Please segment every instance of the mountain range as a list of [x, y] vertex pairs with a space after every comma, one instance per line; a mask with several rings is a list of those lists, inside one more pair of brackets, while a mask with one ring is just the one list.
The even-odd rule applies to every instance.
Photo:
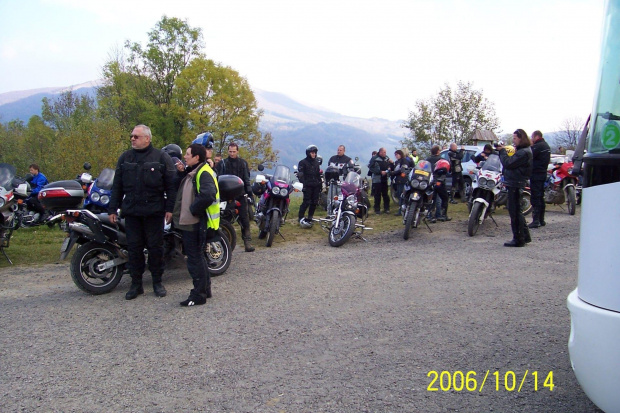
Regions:
[[[319, 148], [319, 153], [326, 160], [336, 153], [338, 145], [342, 144], [346, 146], [346, 154], [352, 157], [358, 156], [361, 163], [367, 163], [373, 151], [384, 145], [389, 151], [399, 146], [398, 142], [406, 135], [406, 130], [401, 127], [403, 120], [389, 120], [377, 118], [360, 118], [343, 115], [317, 106], [302, 103], [284, 94], [260, 90], [254, 90], [258, 107], [264, 111], [259, 127], [262, 132], [272, 132], [274, 150], [279, 150], [279, 162], [292, 166], [305, 156], [305, 148], [312, 143]], [[95, 97], [99, 80], [66, 87], [46, 88], [0, 93], [0, 123], [17, 119], [27, 122], [32, 115], [41, 115], [41, 100], [45, 97], [53, 99], [69, 89], [78, 94], [88, 94]]]

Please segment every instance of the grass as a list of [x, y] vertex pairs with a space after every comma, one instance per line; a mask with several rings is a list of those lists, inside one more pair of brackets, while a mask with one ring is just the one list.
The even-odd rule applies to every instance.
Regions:
[[[60, 230], [58, 226], [51, 228], [44, 225], [32, 228], [20, 228], [14, 231], [11, 238], [9, 248], [4, 249], [6, 253], [13, 262], [14, 266], [23, 266], [40, 265], [54, 263], [59, 261], [60, 252], [60, 248], [67, 234]], [[0, 268], [11, 267], [11, 266], [4, 256], [0, 253]]]
[[[24, 266], [41, 265], [59, 262], [60, 247], [67, 234], [56, 226], [52, 228], [45, 226], [41, 226], [33, 228], [21, 228], [13, 232], [9, 248], [5, 250], [15, 266]], [[285, 240], [278, 236], [275, 245], [282, 242], [299, 244], [327, 239], [327, 233], [321, 229], [320, 224], [316, 223], [311, 229], [304, 229], [296, 224], [298, 213], [302, 200], [301, 194], [294, 194], [291, 198], [287, 220], [281, 231]], [[374, 229], [364, 232], [364, 235], [403, 229], [402, 217], [391, 214], [375, 215], [371, 206], [371, 211], [365, 225]], [[469, 214], [465, 202], [449, 206], [449, 216], [457, 220], [466, 220]], [[259, 248], [266, 248], [264, 240], [257, 240], [258, 230], [256, 225], [252, 223], [253, 244]], [[0, 268], [7, 268], [12, 266], [0, 253]], [[315, 218], [325, 217], [326, 213], [320, 206], [315, 213]], [[243, 248], [239, 226], [237, 225], [239, 248]], [[501, 208], [496, 213], [504, 213]], [[395, 212], [394, 205], [391, 212]], [[373, 199], [370, 204], [375, 204]]]

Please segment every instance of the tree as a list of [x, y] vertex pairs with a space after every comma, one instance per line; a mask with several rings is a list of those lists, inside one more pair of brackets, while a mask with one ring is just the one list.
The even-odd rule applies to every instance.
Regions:
[[580, 137], [583, 128], [585, 124], [585, 119], [576, 116], [574, 117], [564, 119], [559, 129], [560, 129], [554, 140], [557, 147], [561, 146], [567, 149], [574, 150]]
[[462, 145], [467, 143], [472, 133], [477, 129], [486, 129], [498, 133], [499, 121], [496, 116], [493, 103], [484, 98], [482, 90], [475, 90], [472, 83], [459, 81], [455, 91], [446, 83], [437, 95], [426, 100], [418, 100], [415, 105], [416, 109], [409, 114], [409, 118], [402, 126], [410, 130], [409, 136], [401, 141], [402, 145], [409, 148], [416, 146], [426, 148], [436, 144], [440, 146], [452, 142]]

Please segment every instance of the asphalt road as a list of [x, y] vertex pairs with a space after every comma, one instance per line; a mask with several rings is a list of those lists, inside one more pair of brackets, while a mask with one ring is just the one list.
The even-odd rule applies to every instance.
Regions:
[[424, 227], [414, 230], [411, 240], [403, 241], [401, 231], [368, 235], [368, 243], [355, 239], [339, 249], [328, 246], [326, 235], [320, 242], [301, 244], [278, 240], [273, 247], [246, 254], [238, 247], [228, 273], [213, 280], [214, 297], [204, 306], [183, 309], [178, 303], [186, 298], [192, 284], [181, 259], [164, 275], [168, 296], [156, 299], [147, 281], [144, 295], [132, 301], [123, 300], [130, 280], [126, 277], [112, 294], [90, 297], [72, 285], [67, 263], [37, 267], [0, 270], [0, 399], [1, 411], [124, 412], [164, 412], [195, 411], [240, 412], [598, 412], [580, 388], [571, 369], [566, 345], [571, 325], [565, 297], [576, 287], [579, 219], [553, 207], [547, 214], [548, 226], [532, 231], [533, 242], [524, 248], [506, 248], [501, 245], [511, 237], [506, 213], [496, 215], [497, 227], [488, 220], [473, 239], [467, 236], [465, 220], [432, 225], [433, 234]]

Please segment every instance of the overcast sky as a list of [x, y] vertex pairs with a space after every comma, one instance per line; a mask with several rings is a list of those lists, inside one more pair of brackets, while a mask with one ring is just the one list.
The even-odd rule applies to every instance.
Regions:
[[432, 97], [446, 82], [454, 87], [459, 80], [472, 82], [494, 104], [504, 133], [521, 127], [529, 133], [538, 128], [545, 132], [559, 129], [565, 119], [577, 116], [585, 119], [591, 110], [598, 66], [604, 0], [354, 0], [216, 0], [189, 1], [181, 0], [118, 1], [48, 0], [0, 0], [0, 92], [72, 85], [100, 78], [102, 66], [116, 48], [121, 48], [126, 39], [146, 44], [147, 34], [163, 15], [185, 19], [194, 27], [202, 27], [207, 57], [238, 70], [254, 88], [283, 93], [300, 101], [351, 116], [405, 119], [417, 100]]

